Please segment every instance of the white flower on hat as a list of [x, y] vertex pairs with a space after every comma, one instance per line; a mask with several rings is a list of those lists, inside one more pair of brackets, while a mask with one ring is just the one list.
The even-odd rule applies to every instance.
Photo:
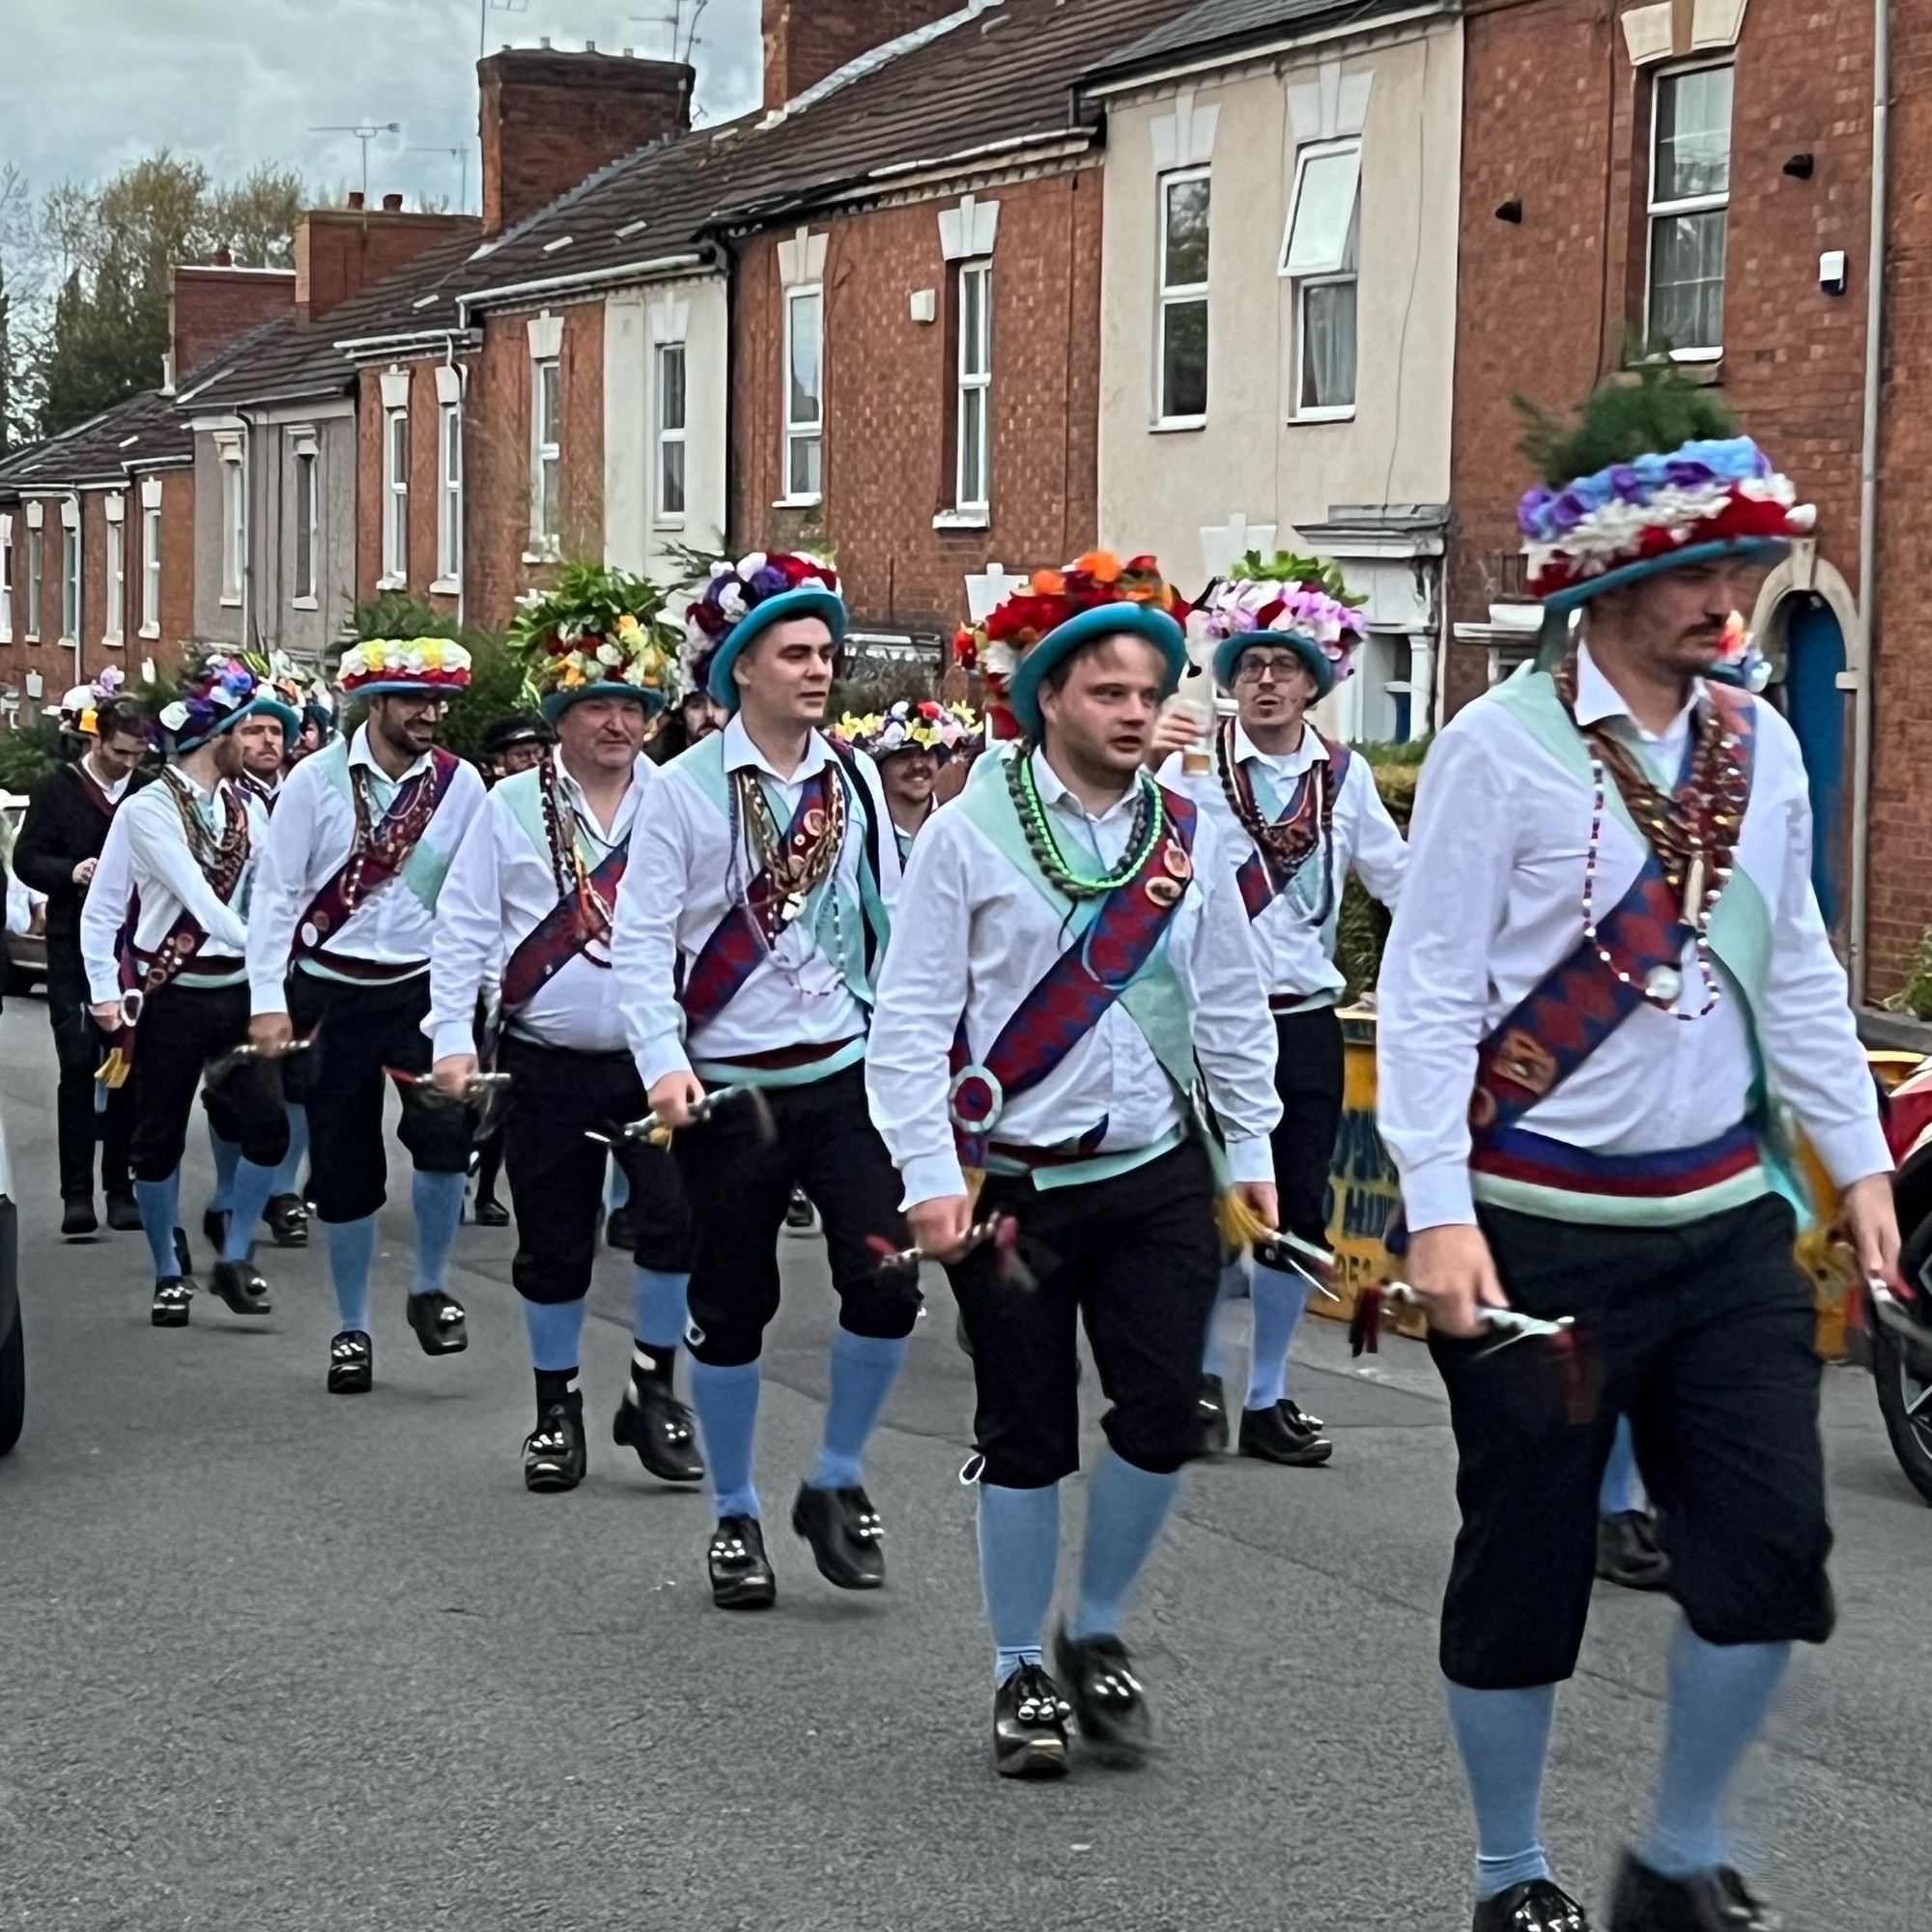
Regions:
[[606, 667], [613, 667], [623, 663], [623, 653], [616, 645], [607, 640], [600, 644], [595, 654], [597, 663]]
[[725, 588], [720, 595], [719, 608], [727, 618], [737, 618], [745, 613], [747, 607], [744, 591], [739, 584], [733, 583]]
[[763, 552], [749, 553], [736, 566], [736, 574], [742, 579], [750, 579], [766, 566], [768, 555]]
[[172, 733], [179, 732], [188, 720], [188, 708], [185, 702], [178, 699], [163, 709], [159, 715], [159, 722], [166, 730]]

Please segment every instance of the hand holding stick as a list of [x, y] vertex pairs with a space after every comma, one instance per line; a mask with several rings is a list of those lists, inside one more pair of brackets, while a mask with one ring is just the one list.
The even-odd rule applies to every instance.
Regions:
[[[761, 1139], [770, 1139], [774, 1129], [769, 1103], [759, 1089], [747, 1086], [728, 1086], [712, 1089], [690, 1108], [686, 1125], [705, 1122], [724, 1104], [744, 1096], [753, 1104]], [[609, 1133], [594, 1129], [586, 1131], [586, 1138], [611, 1148], [642, 1143], [667, 1145], [672, 1130], [654, 1112], [619, 1127]]]
[[[1496, 1339], [1481, 1352], [1486, 1356], [1529, 1338], [1548, 1339], [1567, 1349], [1576, 1341], [1576, 1318], [1565, 1316], [1551, 1320], [1533, 1317], [1512, 1308], [1484, 1305], [1477, 1310], [1478, 1319]], [[1366, 1287], [1358, 1296], [1350, 1330], [1351, 1353], [1377, 1352], [1384, 1311], [1390, 1301], [1419, 1308], [1426, 1306], [1422, 1297], [1408, 1284], [1400, 1281]]]
[[[1038, 1285], [1016, 1251], [1020, 1229], [1012, 1215], [993, 1214], [968, 1229], [963, 1246], [949, 1257], [955, 1261], [988, 1243], [995, 1248], [999, 1274], [1004, 1283], [1029, 1290]], [[867, 1245], [877, 1257], [880, 1273], [917, 1269], [922, 1263], [940, 1258], [918, 1246], [896, 1250], [887, 1237], [878, 1236], [868, 1236]]]

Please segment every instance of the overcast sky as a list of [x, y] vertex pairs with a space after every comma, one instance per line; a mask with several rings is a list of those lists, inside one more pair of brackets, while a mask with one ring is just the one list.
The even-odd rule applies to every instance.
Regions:
[[[475, 63], [482, 0], [0, 0], [0, 164], [14, 162], [40, 190], [63, 179], [102, 179], [124, 162], [164, 146], [203, 161], [216, 178], [243, 174], [260, 159], [295, 167], [318, 188], [358, 185], [360, 145], [349, 135], [308, 131], [321, 125], [402, 123], [402, 132], [370, 143], [370, 195], [396, 189], [458, 200], [459, 163], [451, 155], [409, 150], [469, 148], [469, 209], [477, 207]], [[547, 35], [555, 45], [668, 54], [673, 0], [489, 0], [487, 45], [532, 44]], [[759, 0], [706, 0], [696, 56], [700, 116], [719, 120], [753, 104], [760, 84]]]

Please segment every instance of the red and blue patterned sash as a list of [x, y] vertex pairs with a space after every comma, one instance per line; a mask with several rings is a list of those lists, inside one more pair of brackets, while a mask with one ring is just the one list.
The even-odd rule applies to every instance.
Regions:
[[[766, 868], [752, 881], [741, 903], [731, 907], [704, 943], [684, 977], [679, 999], [686, 1016], [687, 1037], [713, 1021], [737, 993], [783, 931], [798, 918], [805, 906], [791, 900]], [[829, 762], [806, 781], [785, 836], [787, 850], [810, 841], [814, 835], [811, 820], [816, 813], [816, 836], [823, 837], [830, 820], [830, 785], [838, 781]]]
[[297, 923], [294, 945], [298, 954], [313, 954], [345, 925], [363, 902], [402, 871], [448, 791], [462, 761], [440, 746], [431, 748], [429, 767], [403, 784], [366, 840], [355, 838], [342, 865], [312, 900]]
[[1105, 896], [1084, 931], [1023, 998], [981, 1061], [973, 1061], [963, 1017], [952, 1050], [951, 1115], [962, 1166], [983, 1169], [993, 1128], [1008, 1101], [1044, 1082], [1088, 1035], [1150, 962], [1192, 878], [1196, 810], [1191, 801], [1162, 788], [1167, 827], [1137, 873]]
[[[1299, 867], [1277, 872], [1267, 865], [1258, 847], [1252, 847], [1236, 872], [1236, 880], [1250, 922], [1259, 918], [1298, 874]], [[1331, 804], [1340, 797], [1352, 754], [1347, 747], [1332, 742], [1317, 734], [1325, 751], [1332, 775]], [[1304, 807], [1317, 768], [1313, 765], [1299, 778], [1283, 815], [1289, 817]], [[1324, 825], [1301, 864], [1321, 853], [1329, 828]]]
[[564, 966], [581, 954], [590, 957], [591, 964], [609, 970], [611, 958], [591, 953], [590, 950], [608, 937], [609, 928], [600, 908], [612, 902], [627, 867], [629, 837], [613, 847], [588, 876], [586, 893], [574, 893], [559, 901], [518, 945], [508, 959], [503, 977], [502, 1001], [506, 1011], [514, 1012], [526, 1006]]

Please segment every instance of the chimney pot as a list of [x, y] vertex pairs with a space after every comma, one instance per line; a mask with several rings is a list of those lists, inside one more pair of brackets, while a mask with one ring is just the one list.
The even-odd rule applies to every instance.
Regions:
[[398, 213], [402, 212], [404, 205], [404, 195], [399, 192], [384, 193], [383, 201], [384, 212]]
[[347, 197], [347, 206], [352, 211], [359, 211], [363, 209], [365, 204], [365, 197], [362, 190], [349, 190]]
[[584, 49], [586, 53], [595, 53], [597, 50], [596, 43], [593, 40], [586, 38]]
[[550, 49], [552, 46], [552, 41], [548, 35], [540, 37], [540, 47], [544, 49]]

